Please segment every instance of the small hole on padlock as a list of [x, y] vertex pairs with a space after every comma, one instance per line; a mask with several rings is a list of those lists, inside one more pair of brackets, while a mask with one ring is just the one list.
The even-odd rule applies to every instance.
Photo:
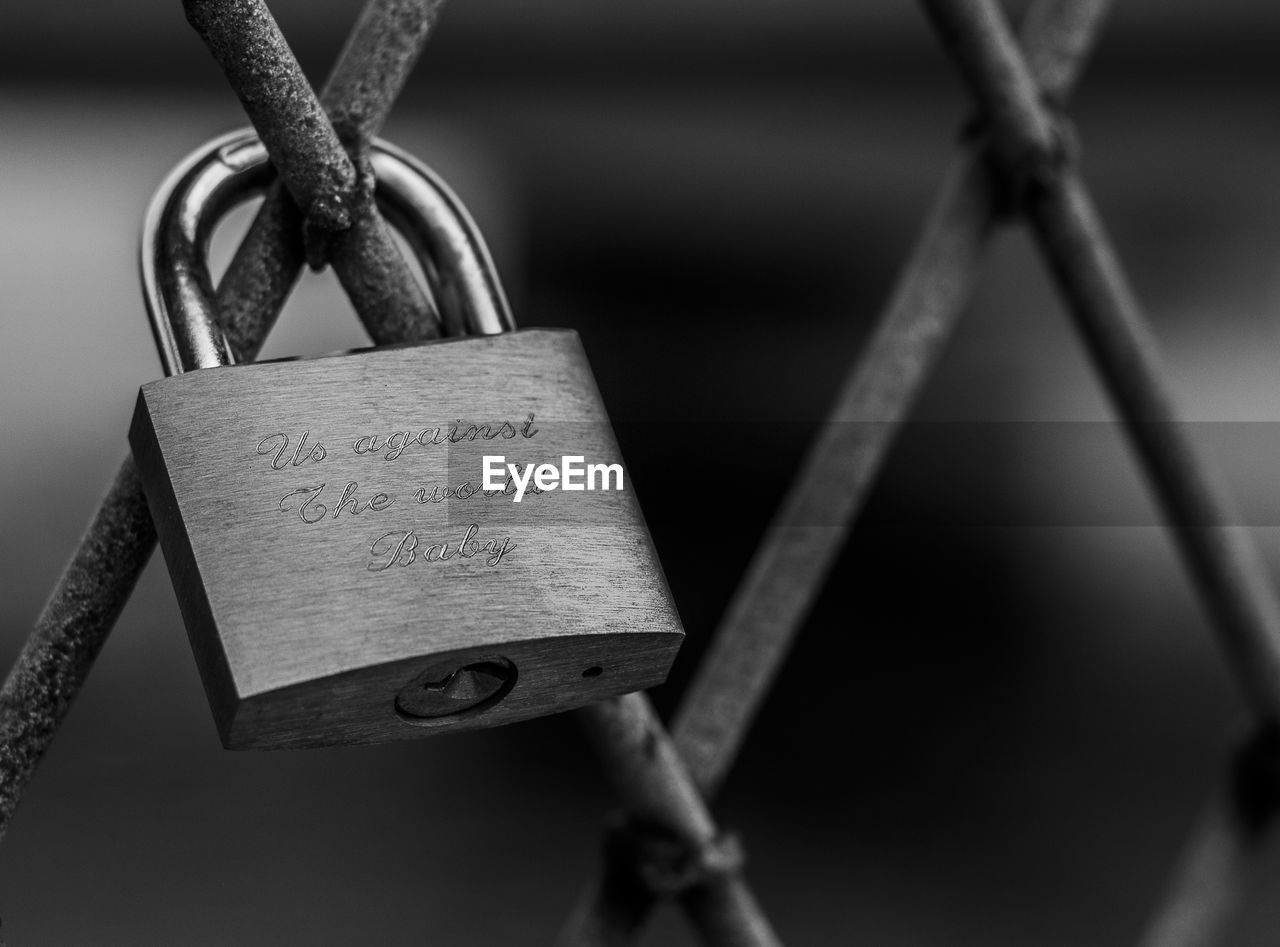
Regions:
[[584, 678], [593, 678], [599, 676], [603, 673], [603, 668], [599, 666], [592, 666], [587, 668], [583, 671], [581, 676]]

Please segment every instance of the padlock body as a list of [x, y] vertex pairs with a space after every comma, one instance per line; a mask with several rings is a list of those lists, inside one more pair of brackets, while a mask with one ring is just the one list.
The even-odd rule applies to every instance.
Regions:
[[[129, 436], [221, 738], [228, 748], [275, 748], [373, 742], [500, 724], [567, 709], [663, 682], [682, 639], [682, 628], [581, 343], [573, 331], [538, 329], [307, 359], [258, 363], [191, 372], [143, 385]], [[590, 489], [564, 490], [546, 470], [541, 493], [534, 474], [518, 503], [518, 481], [529, 464], [565, 467], [595, 468]], [[478, 668], [477, 675], [450, 676], [461, 668]]]

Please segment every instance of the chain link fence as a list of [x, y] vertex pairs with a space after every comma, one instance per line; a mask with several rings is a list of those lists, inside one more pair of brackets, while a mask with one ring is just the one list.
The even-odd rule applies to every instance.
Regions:
[[[1276, 807], [1280, 753], [1280, 607], [1267, 567], [1210, 457], [1181, 418], [1162, 359], [1081, 172], [1066, 106], [1109, 5], [1103, 0], [1035, 0], [1014, 30], [995, 0], [924, 0], [930, 20], [973, 98], [974, 112], [895, 285], [756, 551], [668, 729], [643, 693], [578, 710], [586, 735], [619, 798], [599, 877], [589, 880], [559, 937], [562, 945], [634, 943], [658, 902], [673, 898], [708, 944], [780, 944], [744, 873], [744, 840], [720, 828], [710, 808], [869, 494], [872, 485], [972, 293], [985, 246], [995, 229], [1017, 218], [1028, 223], [1158, 497], [1173, 540], [1214, 621], [1217, 639], [1257, 723], [1188, 844], [1143, 943], [1165, 945], [1212, 943], [1222, 934]], [[185, 0], [188, 18], [220, 64], [279, 172], [217, 289], [218, 307], [238, 356], [253, 359], [305, 266], [332, 266], [374, 342], [415, 341], [437, 335], [438, 318], [377, 212], [365, 150], [383, 125], [435, 23], [441, 0], [369, 0], [320, 94], [313, 92], [265, 4], [257, 0]], [[39, 761], [48, 749], [156, 543], [132, 459], [126, 459], [0, 692], [0, 831], [7, 827]]]

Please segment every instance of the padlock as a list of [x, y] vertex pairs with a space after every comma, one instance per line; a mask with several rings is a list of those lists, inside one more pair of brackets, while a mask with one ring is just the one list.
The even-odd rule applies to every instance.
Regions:
[[265, 151], [251, 133], [237, 132], [210, 143], [177, 168], [154, 198], [144, 228], [142, 267], [149, 314], [168, 377], [141, 387], [129, 438], [221, 739], [227, 748], [278, 748], [374, 742], [495, 725], [553, 713], [663, 682], [684, 635], [678, 615], [578, 335], [565, 329], [516, 330], [484, 242], [457, 198], [429, 169], [381, 141], [371, 149], [380, 205], [412, 249], [440, 306], [446, 331], [468, 335], [312, 358], [235, 364], [214, 314], [205, 254], [210, 232], [223, 212], [271, 180]]

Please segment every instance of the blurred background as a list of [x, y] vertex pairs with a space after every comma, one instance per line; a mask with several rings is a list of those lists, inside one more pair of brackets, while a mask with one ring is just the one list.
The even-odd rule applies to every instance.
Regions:
[[[1133, 939], [1156, 900], [1196, 810], [1218, 776], [1242, 712], [1206, 622], [1034, 248], [1017, 228], [993, 240], [979, 292], [894, 455], [715, 808], [748, 844], [750, 880], [783, 938], [791, 944], [1124, 944]], [[449, 178], [487, 234], [521, 323], [581, 330], [689, 632], [672, 680], [653, 694], [664, 713], [674, 705], [842, 374], [859, 352], [951, 154], [969, 103], [916, 6], [887, 0], [612, 4], [567, 0], [453, 0], [385, 132]], [[571, 716], [398, 746], [251, 755], [221, 751], [162, 561], [153, 560], [0, 848], [0, 934], [11, 944], [375, 942], [495, 945], [548, 943], [598, 862], [599, 828], [613, 802]], [[136, 238], [144, 204], [170, 165], [208, 137], [244, 123], [236, 100], [174, 0], [52, 0], [8, 9], [0, 33], [0, 553], [0, 660], [11, 662], [121, 457], [137, 386], [159, 374], [136, 280]], [[1274, 568], [1280, 571], [1276, 475], [1280, 465], [1280, 187], [1280, 6], [1250, 0], [1119, 3], [1073, 106], [1087, 176], [1162, 342], [1185, 410], [1219, 457]], [[364, 343], [331, 276], [306, 276], [265, 354], [315, 354]], [[357, 1], [279, 0], [271, 8], [318, 86], [359, 10]], [[1238, 944], [1275, 943], [1280, 901], [1254, 896], [1236, 928]], [[650, 930], [650, 944], [692, 944], [682, 918], [668, 907]], [[748, 472], [733, 490], [696, 490], [732, 460]], [[214, 255], [225, 261], [238, 222], [231, 222]]]

